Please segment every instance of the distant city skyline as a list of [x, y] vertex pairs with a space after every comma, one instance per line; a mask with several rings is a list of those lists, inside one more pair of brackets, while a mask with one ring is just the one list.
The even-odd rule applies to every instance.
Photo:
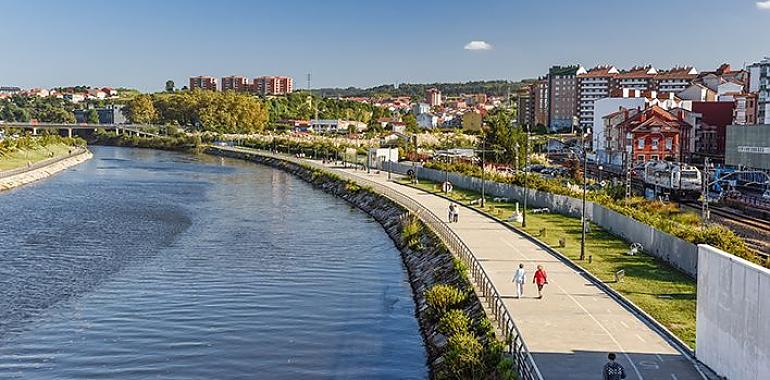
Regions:
[[306, 88], [306, 73], [313, 72], [313, 87], [369, 87], [383, 84], [449, 82], [502, 79], [515, 81], [544, 75], [551, 65], [580, 64], [589, 67], [599, 64], [611, 64], [621, 68], [650, 64], [662, 69], [689, 64], [700, 70], [713, 70], [725, 61], [737, 68], [770, 55], [770, 1], [740, 0], [729, 2], [713, 0], [651, 1], [643, 2], [597, 0], [574, 2], [547, 0], [532, 2], [482, 1], [470, 7], [464, 2], [430, 0], [415, 2], [396, 0], [384, 3], [343, 0], [324, 2], [300, 0], [290, 2], [204, 1], [161, 1], [104, 2], [85, 0], [64, 2], [7, 0], [0, 3], [6, 33], [0, 34], [0, 85], [30, 88], [81, 85], [127, 87], [147, 91], [161, 91], [167, 80], [173, 80], [178, 88], [187, 84], [189, 76], [210, 75], [218, 78], [237, 74], [252, 78], [265, 75], [286, 75], [294, 78], [296, 90]]

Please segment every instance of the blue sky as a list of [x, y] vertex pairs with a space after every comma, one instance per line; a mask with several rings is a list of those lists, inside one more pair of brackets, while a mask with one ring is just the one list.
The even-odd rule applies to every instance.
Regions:
[[[306, 72], [313, 72], [314, 87], [370, 86], [384, 83], [519, 79], [541, 75], [552, 64], [578, 63], [588, 66], [607, 62], [622, 67], [648, 63], [664, 68], [678, 64], [693, 64], [700, 70], [711, 69], [726, 61], [738, 67], [770, 55], [770, 9], [761, 9], [756, 0], [536, 0], [463, 1], [445, 0], [339, 0], [221, 1], [143, 0], [121, 1], [75, 0], [4, 0], [0, 2], [0, 85], [35, 87], [82, 84], [133, 87], [148, 91], [160, 90], [168, 78], [183, 86], [190, 75], [289, 75], [295, 77], [295, 87], [306, 87]], [[463, 47], [472, 41], [484, 41], [492, 46], [487, 50], [468, 50]]]

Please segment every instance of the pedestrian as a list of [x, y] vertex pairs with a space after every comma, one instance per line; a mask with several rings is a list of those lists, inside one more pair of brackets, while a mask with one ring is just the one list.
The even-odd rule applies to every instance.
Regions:
[[605, 365], [603, 369], [603, 380], [618, 380], [625, 379], [626, 375], [623, 366], [615, 361], [616, 357], [615, 353], [609, 353], [608, 356], [609, 361]]
[[515, 272], [513, 280], [516, 286], [517, 299], [521, 298], [523, 294], [523, 286], [525, 282], [526, 276], [526, 272], [524, 268], [524, 264], [519, 264], [519, 268]]
[[451, 223], [454, 219], [455, 209], [455, 205], [452, 203], [450, 203], [448, 213], [448, 222]]
[[542, 291], [545, 284], [548, 284], [547, 275], [545, 271], [541, 265], [537, 265], [537, 270], [534, 275], [533, 282], [537, 285], [538, 291], [538, 298], [541, 299], [543, 298]]
[[454, 207], [454, 211], [453, 220], [456, 224], [458, 222], [459, 214], [459, 209], [460, 209], [459, 205], [455, 204]]

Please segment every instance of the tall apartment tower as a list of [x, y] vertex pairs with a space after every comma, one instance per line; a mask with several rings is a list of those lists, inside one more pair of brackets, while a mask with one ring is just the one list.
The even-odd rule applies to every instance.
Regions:
[[533, 83], [523, 85], [518, 89], [516, 94], [517, 110], [517, 124], [521, 126], [528, 126], [531, 128], [535, 128], [536, 124], [534, 118], [534, 110], [535, 106], [534, 101], [534, 95], [536, 84]]
[[240, 92], [249, 90], [249, 83], [247, 78], [243, 76], [230, 76], [226, 77], [221, 77], [221, 87], [222, 91], [236, 91]]
[[217, 79], [213, 77], [207, 76], [198, 76], [194, 77], [189, 77], [189, 90], [199, 89], [206, 90], [217, 91]]
[[534, 106], [533, 110], [534, 126], [543, 126], [548, 127], [549, 103], [549, 90], [547, 78], [541, 78], [533, 85], [532, 92], [533, 102]]
[[548, 84], [548, 126], [551, 131], [567, 130], [571, 128], [573, 124], [573, 119], [577, 116], [578, 104], [577, 77], [577, 73], [580, 67], [576, 65], [570, 66], [554, 66], [549, 69], [549, 73], [547, 78]]
[[620, 72], [613, 66], [598, 66], [589, 70], [580, 69], [577, 76], [579, 96], [579, 115], [581, 128], [590, 128], [593, 124], [594, 120], [594, 102], [599, 99], [609, 97], [614, 85], [614, 78]]
[[756, 120], [757, 124], [770, 124], [770, 57], [766, 57], [761, 61], [753, 64], [748, 67], [749, 73], [749, 91], [757, 94], [757, 99], [756, 103], [757, 115]]
[[282, 95], [290, 93], [293, 91], [293, 81], [291, 77], [281, 76], [263, 76], [254, 79], [252, 86], [255, 92], [262, 95]]
[[442, 104], [442, 95], [440, 91], [435, 88], [431, 88], [426, 91], [426, 95], [428, 103], [431, 107], [433, 107], [438, 106]]

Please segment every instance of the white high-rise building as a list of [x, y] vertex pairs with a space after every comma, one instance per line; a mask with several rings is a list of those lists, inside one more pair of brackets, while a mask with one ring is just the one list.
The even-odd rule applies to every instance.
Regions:
[[613, 78], [620, 72], [613, 66], [598, 66], [587, 71], [582, 68], [578, 71], [577, 76], [579, 92], [578, 97], [578, 103], [580, 123], [581, 128], [591, 127], [594, 123], [594, 102], [599, 99], [609, 97], [613, 84], [612, 85]]
[[749, 91], [752, 92], [757, 93], [757, 124], [770, 124], [770, 57], [766, 57], [761, 61], [753, 64], [748, 67], [749, 73]]

